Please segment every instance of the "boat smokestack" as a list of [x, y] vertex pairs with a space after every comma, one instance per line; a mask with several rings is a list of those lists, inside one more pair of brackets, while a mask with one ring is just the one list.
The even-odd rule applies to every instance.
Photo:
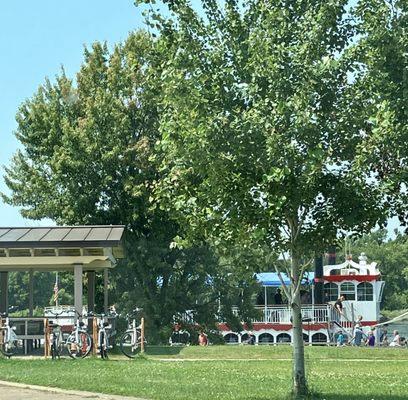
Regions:
[[329, 246], [328, 253], [328, 264], [331, 265], [336, 265], [336, 247], [334, 246]]
[[323, 291], [324, 287], [323, 270], [323, 256], [321, 255], [316, 255], [315, 260], [315, 268], [314, 289], [314, 300], [315, 304], [323, 304], [324, 300]]

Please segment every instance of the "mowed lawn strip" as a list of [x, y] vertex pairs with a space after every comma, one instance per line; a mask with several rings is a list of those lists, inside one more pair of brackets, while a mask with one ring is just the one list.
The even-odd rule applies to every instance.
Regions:
[[[174, 362], [165, 362], [151, 357], [147, 359], [128, 360], [120, 359], [105, 361], [97, 359], [74, 360], [64, 359], [58, 361], [46, 360], [0, 360], [0, 379], [32, 384], [63, 388], [141, 397], [158, 400], [199, 399], [203, 400], [218, 399], [249, 399], [256, 400], [285, 399], [290, 391], [291, 379], [291, 362], [277, 359], [257, 360], [252, 362], [229, 360]], [[324, 353], [322, 349], [308, 348], [307, 374], [314, 399], [351, 400], [397, 400], [408, 399], [408, 381], [406, 377], [408, 366], [407, 351], [400, 349], [398, 353], [385, 349], [325, 349], [331, 357], [323, 358]], [[258, 352], [263, 352], [265, 359], [274, 350], [280, 354], [290, 355], [290, 349], [222, 346], [218, 348], [219, 357], [224, 351], [238, 358], [248, 352], [252, 356], [259, 356]], [[357, 356], [360, 350], [370, 350], [393, 356], [394, 360], [384, 358], [367, 362], [351, 362], [346, 359], [333, 360], [339, 350], [349, 352]], [[191, 356], [197, 352], [203, 357], [214, 358], [214, 348], [195, 348], [191, 347], [180, 352], [187, 351]]]
[[[164, 359], [168, 358], [173, 359], [207, 359], [211, 360], [218, 359], [222, 360], [235, 359], [291, 359], [292, 355], [292, 347], [288, 345], [270, 346], [227, 345], [223, 346], [215, 346], [201, 347], [197, 346], [173, 347], [149, 346], [147, 349], [147, 355], [152, 358]], [[368, 360], [408, 360], [408, 350], [399, 348], [387, 348], [349, 347], [305, 346], [305, 355], [306, 359], [346, 359], [353, 360], [357, 359]]]
[[[255, 364], [248, 365], [245, 361], [229, 361], [172, 363], [146, 360], [120, 361], [109, 361], [105, 362], [98, 359], [75, 360], [62, 360], [55, 362], [48, 360], [0, 360], [0, 379], [10, 381], [70, 389], [143, 397], [149, 399], [241, 399], [283, 399], [290, 389], [290, 363], [286, 361], [277, 361], [273, 368], [277, 368], [280, 373], [264, 372], [270, 362], [259, 361]], [[270, 388], [269, 383], [274, 387], [272, 398]]]

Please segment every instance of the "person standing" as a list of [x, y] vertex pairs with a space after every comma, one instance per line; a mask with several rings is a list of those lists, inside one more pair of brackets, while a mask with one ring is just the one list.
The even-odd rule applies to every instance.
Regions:
[[336, 309], [340, 314], [344, 316], [343, 307], [343, 301], [345, 301], [345, 298], [342, 294], [334, 304], [335, 311]]
[[337, 347], [344, 346], [345, 342], [345, 337], [342, 331], [340, 331], [337, 337]]
[[361, 326], [357, 325], [356, 325], [354, 333], [354, 337], [352, 338], [350, 342], [353, 342], [353, 345], [356, 346], [361, 346], [362, 341], [363, 337], [363, 332]]
[[359, 327], [362, 328], [362, 324], [363, 316], [361, 315], [359, 315], [356, 322], [355, 323], [355, 327]]
[[276, 291], [276, 292], [274, 296], [275, 304], [277, 305], [281, 305], [283, 301], [281, 291], [279, 288]]

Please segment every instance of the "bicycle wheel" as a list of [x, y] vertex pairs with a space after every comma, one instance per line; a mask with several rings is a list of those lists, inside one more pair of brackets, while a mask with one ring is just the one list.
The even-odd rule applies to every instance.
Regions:
[[56, 343], [57, 342], [53, 341], [52, 342], [50, 350], [52, 359], [55, 360], [58, 356], [59, 358], [59, 356]]
[[[132, 330], [128, 331], [126, 331], [122, 336], [120, 340], [120, 348], [123, 354], [128, 357], [130, 358], [134, 358], [141, 350], [141, 334], [140, 330], [137, 330], [137, 343], [134, 339], [134, 334]], [[144, 342], [145, 348], [147, 342], [144, 338]]]
[[103, 332], [101, 332], [100, 337], [100, 342], [99, 349], [100, 355], [102, 359], [106, 359], [108, 358], [107, 343], [107, 338], [104, 336], [107, 335]]
[[11, 341], [13, 342], [8, 342], [4, 343], [0, 346], [0, 350], [3, 355], [8, 358], [18, 353], [18, 342], [16, 341]]
[[76, 340], [76, 335], [74, 331], [67, 339], [66, 344], [69, 356], [72, 358], [85, 358], [90, 352], [92, 348], [92, 341], [91, 337], [88, 333], [84, 332], [80, 332], [78, 335], [78, 343]]

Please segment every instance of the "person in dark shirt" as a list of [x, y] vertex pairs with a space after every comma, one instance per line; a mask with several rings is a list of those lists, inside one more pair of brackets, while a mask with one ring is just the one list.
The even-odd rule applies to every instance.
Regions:
[[278, 288], [274, 296], [275, 304], [280, 305], [281, 305], [283, 300], [282, 299], [281, 290]]
[[368, 333], [368, 337], [366, 341], [366, 345], [370, 347], [374, 347], [375, 345], [375, 337], [373, 331], [369, 331]]
[[345, 298], [344, 296], [340, 296], [338, 300], [334, 303], [334, 307], [339, 313], [343, 315], [343, 306], [342, 302], [346, 299]]

